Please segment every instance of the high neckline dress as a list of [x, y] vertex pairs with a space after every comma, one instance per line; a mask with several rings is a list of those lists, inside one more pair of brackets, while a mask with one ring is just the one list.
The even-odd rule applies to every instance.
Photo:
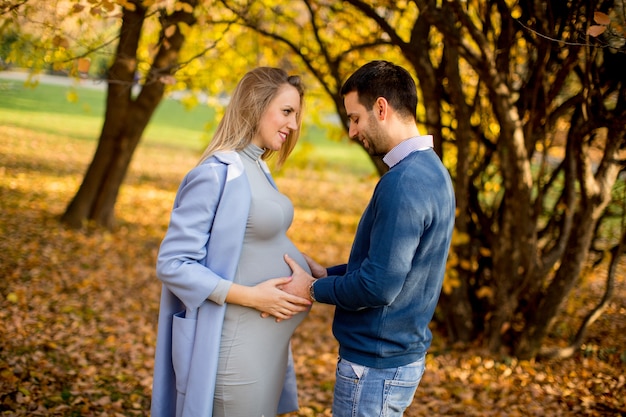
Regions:
[[[272, 318], [261, 318], [259, 311], [250, 308], [229, 304], [226, 309], [222, 335], [213, 411], [213, 417], [271, 417], [276, 415], [280, 396], [287, 366], [290, 339], [295, 329], [306, 316], [307, 312], [301, 313], [290, 319], [278, 323]], [[291, 275], [291, 268], [284, 262], [283, 255], [287, 253], [305, 269], [310, 272], [304, 257], [285, 234], [293, 221], [294, 210], [291, 201], [271, 184], [259, 164], [263, 149], [251, 144], [239, 153], [250, 185], [252, 197], [242, 250], [234, 283], [251, 286], [268, 279]]]

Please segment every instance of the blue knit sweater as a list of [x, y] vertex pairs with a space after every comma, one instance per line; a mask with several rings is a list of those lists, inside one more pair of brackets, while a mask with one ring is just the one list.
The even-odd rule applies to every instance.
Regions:
[[[341, 356], [352, 362], [374, 368], [386, 368], [402, 366], [414, 362], [425, 354], [431, 343], [432, 335], [428, 327], [437, 304], [442, 284], [455, 216], [455, 198], [449, 174], [434, 151], [430, 149], [413, 152], [383, 175], [375, 188], [373, 196], [360, 220], [347, 266], [341, 275], [332, 275], [316, 282], [314, 290], [317, 301], [336, 305], [333, 332], [339, 343]], [[339, 270], [330, 268], [329, 273]]]

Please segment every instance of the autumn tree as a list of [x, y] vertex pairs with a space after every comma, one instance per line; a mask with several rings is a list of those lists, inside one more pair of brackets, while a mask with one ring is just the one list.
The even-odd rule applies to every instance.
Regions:
[[[17, 2], [10, 8], [3, 10], [3, 15], [12, 18], [16, 29], [20, 31], [22, 39], [18, 44], [26, 45], [29, 49], [16, 51], [36, 64], [28, 66], [35, 70], [45, 62], [52, 63], [54, 68], [64, 69], [63, 63], [79, 62], [79, 57], [85, 59], [108, 43], [116, 44], [112, 62], [106, 71], [107, 93], [104, 120], [96, 152], [79, 189], [62, 216], [63, 221], [73, 227], [81, 227], [88, 221], [108, 227], [114, 224], [114, 207], [118, 192], [128, 169], [132, 156], [151, 117], [163, 97], [166, 85], [178, 67], [180, 51], [185, 39], [181, 29], [183, 24], [190, 26], [197, 22], [193, 12], [198, 2], [194, 0], [181, 1], [167, 8], [165, 2], [132, 0], [90, 2], [85, 5], [79, 1], [45, 2], [26, 1]], [[134, 95], [132, 89], [136, 76], [140, 71], [139, 44], [149, 16], [158, 14], [159, 34], [150, 54], [150, 63], [138, 95]], [[81, 29], [88, 30], [85, 20], [99, 30], [111, 22], [120, 29], [108, 39], [96, 39], [88, 46], [86, 37], [76, 31]], [[72, 44], [82, 42], [85, 46], [81, 52]], [[24, 24], [29, 28], [19, 28]]]
[[[231, 25], [232, 14], [224, 16], [218, 3], [211, 0], [91, 0], [85, 3], [78, 0], [12, 0], [0, 4], [0, 15], [6, 18], [0, 29], [3, 49], [10, 42], [9, 62], [29, 68], [35, 73], [44, 70], [62, 71], [74, 77], [87, 77], [85, 70], [80, 68], [84, 63], [97, 62], [105, 68], [103, 72], [107, 85], [106, 108], [97, 148], [80, 186], [62, 217], [63, 222], [76, 229], [89, 223], [110, 228], [114, 226], [116, 200], [134, 153], [151, 118], [166, 93], [174, 90], [185, 91], [182, 101], [188, 106], [197, 105], [199, 94], [218, 96], [230, 91], [246, 70], [259, 65], [276, 65], [290, 71], [290, 61], [283, 59], [281, 48], [258, 39], [254, 33], [242, 33]], [[218, 115], [222, 105], [215, 104]]]
[[[259, 19], [260, 1], [221, 1], [247, 27], [288, 46], [333, 98], [338, 112], [347, 126], [339, 89], [342, 81], [360, 64], [375, 57], [396, 60], [411, 67], [418, 79], [421, 94], [420, 125], [436, 137], [437, 148], [455, 179], [458, 206], [457, 231], [440, 308], [451, 341], [481, 340], [495, 353], [503, 349], [521, 357], [536, 357], [562, 302], [580, 280], [585, 265], [593, 260], [597, 249], [612, 249], [619, 260], [619, 242], [624, 240], [623, 224], [616, 234], [606, 228], [612, 202], [617, 204], [621, 217], [625, 211], [616, 191], [625, 184], [617, 180], [625, 167], [626, 80], [622, 69], [626, 61], [624, 43], [619, 41], [624, 22], [622, 0], [560, 2], [461, 0], [376, 1], [347, 0], [343, 2], [304, 0], [279, 6], [276, 2], [265, 2], [265, 9], [272, 9], [274, 19]], [[597, 10], [614, 17], [613, 38], [588, 36], [589, 27], [610, 23], [593, 21]]]
[[80, 227], [85, 221], [90, 220], [100, 225], [111, 227], [114, 221], [114, 208], [119, 189], [127, 172], [133, 154], [150, 119], [163, 97], [167, 80], [176, 70], [181, 49], [185, 39], [180, 24], [193, 25], [196, 21], [193, 11], [198, 2], [194, 0], [177, 1], [174, 7], [169, 10], [165, 7], [158, 9], [161, 30], [152, 62], [143, 82], [142, 88], [137, 96], [133, 97], [131, 87], [138, 71], [138, 47], [144, 25], [149, 10], [148, 1], [125, 1], [121, 10], [122, 15], [118, 41], [113, 63], [108, 72], [108, 88], [104, 122], [96, 152], [78, 191], [67, 208], [62, 218], [69, 226]]
[[[194, 0], [169, 1], [159, 0], [101, 0], [84, 3], [78, 0], [46, 2], [37, 0], [16, 1], [3, 3], [0, 11], [5, 19], [2, 29], [3, 39], [10, 33], [12, 41], [9, 61], [37, 72], [45, 69], [65, 72], [74, 77], [86, 76], [86, 68], [79, 68], [86, 63], [104, 60], [104, 75], [107, 87], [105, 114], [97, 148], [80, 186], [62, 217], [63, 222], [73, 227], [82, 227], [88, 222], [109, 228], [113, 227], [115, 219], [114, 209], [119, 190], [144, 131], [167, 89], [187, 89], [194, 92], [200, 84], [210, 89], [211, 80], [205, 75], [198, 76], [199, 58], [218, 49], [216, 45], [226, 31], [226, 25], [214, 26], [215, 32], [206, 33], [201, 26], [206, 16], [212, 15], [211, 2]], [[212, 70], [213, 84], [222, 83], [235, 76], [227, 68]], [[189, 44], [188, 37], [196, 41]]]
[[[624, 75], [623, 0], [580, 0], [569, 2], [458, 0], [367, 1], [284, 0], [156, 1], [99, 1], [81, 5], [78, 1], [63, 1], [65, 16], [119, 15], [113, 62], [108, 72], [107, 111], [97, 150], [80, 189], [63, 216], [66, 222], [77, 227], [90, 220], [110, 227], [117, 193], [142, 133], [175, 72], [182, 87], [193, 89], [205, 83], [228, 81], [228, 74], [240, 61], [261, 60], [285, 46], [297, 64], [316, 79], [348, 127], [339, 90], [344, 79], [360, 64], [379, 57], [396, 61], [412, 69], [419, 83], [420, 107], [418, 116], [421, 130], [435, 135], [436, 148], [454, 176], [458, 207], [457, 226], [440, 311], [451, 341], [482, 340], [494, 353], [504, 349], [523, 358], [536, 356], [561, 303], [580, 280], [585, 265], [598, 259], [597, 253], [609, 253], [618, 258], [625, 228], [609, 218], [625, 213], [619, 175], [624, 169], [626, 90]], [[233, 65], [213, 65], [210, 78], [198, 58], [218, 41], [205, 42], [208, 32], [226, 40], [218, 56]], [[48, 60], [58, 63], [69, 38], [52, 30], [51, 42], [56, 46]], [[50, 4], [23, 0], [1, 10], [12, 16], [32, 4]], [[141, 73], [139, 94], [133, 94], [131, 87], [136, 73]], [[50, 22], [49, 13], [43, 9], [29, 11]], [[58, 29], [66, 19], [58, 18], [52, 28]], [[262, 37], [246, 34], [250, 28]], [[381, 174], [386, 168], [375, 161]], [[235, 21], [243, 30], [233, 30]]]

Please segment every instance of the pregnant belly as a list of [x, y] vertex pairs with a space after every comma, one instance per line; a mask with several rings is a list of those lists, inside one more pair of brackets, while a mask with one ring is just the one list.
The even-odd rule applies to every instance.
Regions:
[[286, 253], [299, 264], [306, 271], [310, 274], [310, 270], [302, 254], [288, 238], [284, 237], [283, 239], [275, 240], [270, 243], [266, 243], [254, 245], [248, 245], [244, 244], [238, 267], [238, 271], [234, 281], [243, 285], [255, 285], [268, 279], [289, 276], [292, 274], [291, 268], [285, 263], [284, 256]]
[[[262, 318], [258, 310], [235, 305], [228, 304], [226, 310], [224, 325], [222, 332], [222, 346], [231, 346], [235, 345], [258, 351], [275, 350], [274, 355], [282, 351], [281, 358], [285, 354], [290, 337], [295, 329], [307, 315], [308, 311], [297, 314], [290, 319], [277, 322], [273, 317]], [[288, 276], [293, 273], [284, 260], [284, 254], [288, 254], [303, 268], [310, 274], [310, 270], [303, 256], [290, 240], [286, 238], [276, 241], [271, 244], [243, 246], [235, 282], [245, 285], [252, 286], [269, 279]], [[266, 349], [260, 349], [266, 344]]]

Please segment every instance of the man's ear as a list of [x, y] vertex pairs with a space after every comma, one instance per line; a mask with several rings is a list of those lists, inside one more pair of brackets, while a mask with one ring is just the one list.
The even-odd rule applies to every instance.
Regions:
[[389, 105], [387, 101], [384, 97], [378, 97], [375, 102], [374, 107], [374, 113], [379, 120], [385, 120], [388, 116]]

